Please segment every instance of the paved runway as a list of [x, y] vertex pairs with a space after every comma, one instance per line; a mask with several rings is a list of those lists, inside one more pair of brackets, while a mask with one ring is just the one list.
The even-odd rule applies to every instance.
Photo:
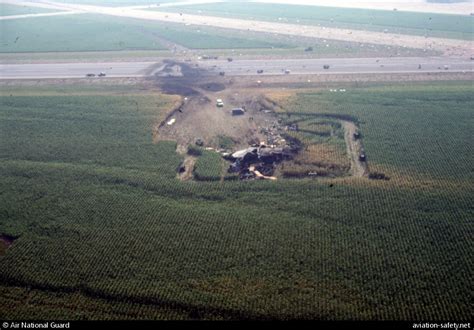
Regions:
[[[201, 68], [208, 70], [209, 74], [213, 75], [223, 71], [226, 76], [257, 75], [257, 70], [263, 70], [262, 75], [278, 75], [285, 74], [285, 70], [289, 70], [291, 74], [344, 74], [357, 73], [361, 74], [380, 73], [437, 72], [472, 72], [474, 68], [474, 61], [469, 59], [440, 57], [412, 58], [363, 58], [309, 59], [246, 60], [236, 59], [229, 63], [226, 59], [210, 60], [201, 60], [193, 62], [184, 62], [189, 65], [197, 65]], [[97, 75], [101, 72], [105, 72], [108, 77], [143, 77], [152, 75], [164, 68], [161, 62], [109, 62], [107, 63], [72, 63], [50, 64], [0, 64], [0, 79], [36, 79], [59, 78], [84, 78], [90, 73]], [[329, 65], [329, 69], [324, 69], [324, 65]]]
[[[425, 72], [454, 71], [454, 72], [473, 71], [474, 67], [474, 61], [467, 59], [460, 59], [441, 57], [432, 57], [420, 58], [416, 57], [404, 58], [348, 58], [326, 59], [274, 60], [239, 60], [228, 62], [226, 60], [206, 61], [201, 61], [201, 67], [206, 67], [215, 71], [223, 71], [228, 75], [253, 75], [257, 74], [257, 70], [263, 70], [263, 75], [276, 74], [282, 74], [286, 70], [290, 70], [291, 74], [306, 74], [369, 73]], [[330, 65], [328, 69], [323, 68], [326, 65]]]

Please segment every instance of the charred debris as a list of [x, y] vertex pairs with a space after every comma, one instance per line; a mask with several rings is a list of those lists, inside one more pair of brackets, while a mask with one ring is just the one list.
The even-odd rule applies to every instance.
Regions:
[[285, 160], [291, 160], [300, 149], [300, 145], [290, 145], [278, 146], [272, 145], [270, 146], [263, 144], [258, 145], [254, 145], [248, 148], [224, 155], [224, 159], [231, 161], [228, 171], [230, 173], [239, 173], [239, 177], [241, 180], [264, 179], [277, 180], [274, 176], [275, 169], [277, 164]]
[[263, 179], [276, 180], [276, 177], [274, 176], [277, 165], [282, 162], [292, 160], [302, 148], [302, 143], [297, 139], [283, 132], [288, 131], [287, 127], [283, 128], [279, 125], [272, 125], [269, 127], [261, 127], [260, 132], [266, 137], [266, 142], [262, 142], [254, 144], [247, 148], [230, 153], [223, 153], [223, 158], [231, 162], [227, 173], [238, 173], [240, 180], [246, 180]]

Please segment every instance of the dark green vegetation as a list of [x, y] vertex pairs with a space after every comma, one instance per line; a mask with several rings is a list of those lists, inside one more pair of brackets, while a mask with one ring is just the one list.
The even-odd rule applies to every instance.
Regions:
[[358, 89], [335, 93], [326, 92], [300, 95], [287, 109], [293, 119], [304, 118], [309, 122], [324, 115], [331, 117], [344, 115], [357, 121], [364, 137], [363, 141], [370, 158], [370, 165], [375, 168], [383, 168], [400, 177], [400, 180], [407, 180], [411, 178], [437, 180], [457, 180], [461, 182], [474, 179], [471, 163], [472, 159], [472, 146], [467, 142], [472, 139], [472, 128], [474, 124], [473, 107], [472, 86], [453, 84], [436, 84], [429, 88], [413, 86], [408, 89], [400, 87], [384, 87], [361, 93]]
[[56, 10], [52, 10], [43, 8], [31, 7], [14, 5], [2, 3], [0, 3], [0, 16], [20, 15], [27, 14], [33, 14], [42, 13], [53, 12]]
[[198, 158], [194, 168], [194, 178], [199, 181], [216, 181], [220, 180], [224, 167], [223, 161], [221, 155], [216, 152], [209, 151], [203, 150], [201, 155]]
[[284, 177], [290, 177], [294, 178], [303, 177], [307, 177], [309, 172], [318, 176], [329, 177], [344, 176], [349, 174], [350, 164], [347, 154], [344, 132], [345, 132], [341, 119], [351, 120], [350, 116], [328, 115], [314, 114], [314, 110], [310, 108], [311, 115], [307, 115], [308, 105], [302, 106], [296, 102], [302, 108], [293, 108], [293, 105], [287, 109], [283, 110], [286, 115], [282, 116], [283, 123], [292, 129], [297, 128], [297, 131], [288, 131], [287, 138], [297, 139], [301, 145], [299, 154], [290, 162], [285, 162], [280, 164], [278, 172]]
[[470, 16], [453, 15], [429, 13], [422, 13], [346, 8], [340, 8], [294, 5], [249, 3], [244, 5], [237, 3], [219, 3], [215, 4], [206, 4], [154, 9], [152, 10], [180, 12], [192, 14], [213, 15], [217, 16], [270, 21], [284, 23], [315, 25], [338, 28], [375, 31], [382, 31], [387, 30], [391, 33], [400, 33], [414, 35], [425, 35], [437, 37], [472, 40], [474, 35], [473, 26], [474, 18]]
[[87, 92], [77, 95], [66, 91], [43, 96], [27, 95], [26, 91], [5, 90], [0, 102], [0, 233], [19, 237], [0, 260], [0, 319], [100, 318], [259, 318], [468, 320], [472, 314], [472, 294], [465, 290], [472, 284], [472, 244], [473, 154], [468, 142], [472, 136], [473, 86], [468, 82], [462, 83], [350, 89], [345, 93], [322, 92], [298, 95], [293, 108], [286, 106], [286, 112], [348, 114], [358, 118], [371, 164], [386, 168], [394, 174], [390, 181], [370, 181], [366, 179], [312, 180], [280, 180], [276, 182], [181, 182], [176, 179], [176, 170], [182, 159], [175, 152], [175, 144], [170, 142], [152, 143], [151, 128], [159, 114], [173, 103], [155, 93], [137, 93], [126, 86], [111, 93]]
[[290, 44], [284, 44], [275, 39], [262, 36], [251, 37], [237, 36], [231, 33], [208, 28], [201, 28], [176, 24], [153, 22], [97, 15], [82, 14], [62, 17], [48, 17], [30, 18], [22, 20], [10, 20], [0, 21], [0, 28], [4, 37], [0, 49], [1, 53], [24, 52], [57, 52], [102, 51], [131, 50], [159, 50], [164, 48], [160, 42], [161, 38], [165, 38], [189, 48], [205, 49], [210, 48], [288, 48], [295, 47]]

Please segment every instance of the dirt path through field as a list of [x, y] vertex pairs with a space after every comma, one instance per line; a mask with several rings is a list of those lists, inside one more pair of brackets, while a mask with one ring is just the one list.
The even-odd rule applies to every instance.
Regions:
[[368, 168], [367, 163], [359, 160], [359, 155], [362, 148], [361, 144], [360, 139], [354, 139], [354, 134], [357, 130], [357, 126], [353, 122], [349, 121], [342, 121], [344, 129], [344, 135], [346, 144], [347, 152], [350, 158], [351, 162], [351, 167], [350, 171], [352, 176], [359, 177], [364, 177], [368, 175]]

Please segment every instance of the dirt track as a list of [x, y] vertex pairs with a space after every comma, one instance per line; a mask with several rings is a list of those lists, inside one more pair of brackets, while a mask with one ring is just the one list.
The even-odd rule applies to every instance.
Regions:
[[354, 134], [357, 130], [357, 126], [352, 121], [342, 121], [344, 129], [344, 134], [348, 156], [349, 156], [351, 161], [351, 165], [350, 172], [352, 176], [359, 177], [364, 177], [368, 176], [368, 168], [367, 163], [359, 160], [359, 155], [362, 149], [362, 145], [359, 139], [354, 139]]

